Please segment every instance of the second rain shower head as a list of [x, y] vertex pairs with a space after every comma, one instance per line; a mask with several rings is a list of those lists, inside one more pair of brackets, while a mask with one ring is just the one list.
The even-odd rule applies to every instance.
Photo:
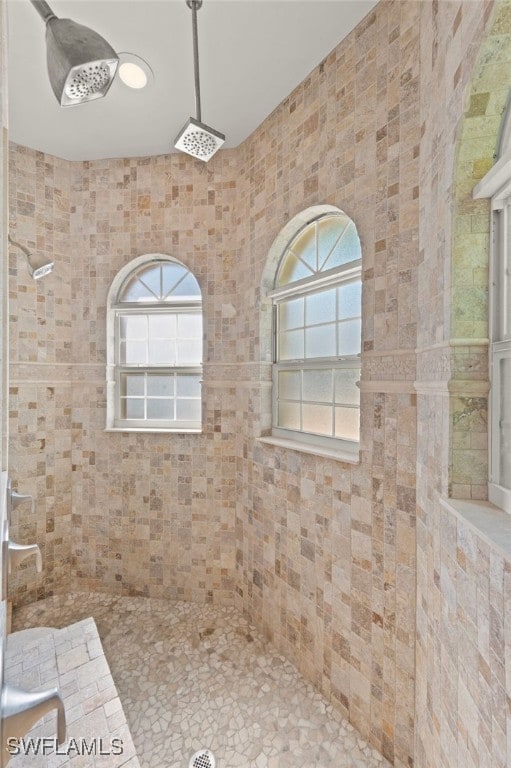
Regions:
[[44, 257], [34, 257], [30, 251], [26, 247], [12, 239], [10, 235], [8, 235], [8, 240], [9, 244], [21, 250], [24, 254], [27, 260], [28, 268], [30, 274], [33, 279], [36, 280], [50, 273], [54, 267], [54, 262], [49, 260]]
[[30, 0], [46, 24], [47, 66], [51, 86], [60, 106], [69, 106], [100, 98], [106, 94], [115, 76], [119, 60], [116, 53], [106, 40], [93, 30], [68, 19], [58, 19], [45, 0]]
[[192, 11], [194, 66], [196, 106], [197, 119], [190, 117], [185, 125], [176, 138], [174, 144], [175, 148], [203, 161], [207, 162], [225, 142], [225, 135], [201, 122], [201, 108], [200, 89], [198, 43], [197, 11], [202, 7], [202, 0], [186, 0], [186, 4]]

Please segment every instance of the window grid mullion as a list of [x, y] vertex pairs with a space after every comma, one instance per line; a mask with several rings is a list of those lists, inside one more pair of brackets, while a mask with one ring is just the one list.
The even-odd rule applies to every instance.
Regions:
[[505, 292], [508, 243], [508, 226], [509, 204], [506, 204], [503, 209], [500, 222], [501, 226], [501, 231], [499, 234], [499, 246], [497, 254], [498, 265], [497, 274], [498, 285], [497, 292], [497, 315], [498, 321], [496, 324], [498, 336], [496, 340], [501, 341], [504, 337], [506, 326], [506, 316], [507, 312], [505, 298]]
[[500, 249], [503, 262], [501, 268], [500, 281], [501, 289], [499, 312], [502, 318], [500, 326], [499, 340], [503, 340], [510, 337], [508, 297], [510, 274], [509, 275], [510, 264], [511, 242], [511, 229], [510, 225], [511, 201], [508, 202], [504, 209], [504, 233], [503, 242], [505, 243], [504, 247]]
[[144, 385], [144, 420], [147, 420], [148, 417], [147, 412], [148, 390], [148, 384], [147, 373], [146, 371], [143, 375]]

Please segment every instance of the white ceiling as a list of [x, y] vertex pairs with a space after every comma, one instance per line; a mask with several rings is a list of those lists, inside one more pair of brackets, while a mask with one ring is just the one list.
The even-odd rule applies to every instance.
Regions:
[[[174, 139], [188, 118], [195, 115], [191, 19], [192, 15], [184, 0], [51, 0], [50, 4], [57, 16], [70, 18], [96, 30], [119, 52], [135, 53], [147, 61], [154, 72], [153, 84], [142, 91], [128, 89], [117, 77], [105, 98], [80, 105], [61, 108], [53, 95], [46, 71], [45, 31], [42, 19], [28, 0], [8, 0], [9, 30], [9, 135], [14, 142], [70, 160], [81, 160], [163, 154], [173, 151]], [[255, 130], [272, 111], [376, 4], [375, 0], [204, 0], [198, 16], [202, 121], [227, 135], [226, 147], [235, 147]]]

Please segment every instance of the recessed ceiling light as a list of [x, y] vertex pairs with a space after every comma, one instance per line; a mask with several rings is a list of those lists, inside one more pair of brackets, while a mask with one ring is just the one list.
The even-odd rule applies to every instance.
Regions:
[[140, 57], [134, 54], [125, 52], [118, 53], [119, 63], [118, 75], [122, 82], [127, 86], [134, 89], [141, 89], [146, 87], [149, 82], [153, 80], [153, 73], [149, 65]]

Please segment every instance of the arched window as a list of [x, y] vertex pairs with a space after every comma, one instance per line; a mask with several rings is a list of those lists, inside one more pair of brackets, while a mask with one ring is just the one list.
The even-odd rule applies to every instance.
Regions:
[[202, 326], [202, 300], [199, 284], [188, 268], [176, 260], [167, 256], [151, 254], [135, 260], [118, 274], [110, 290], [108, 319], [109, 327], [109, 341], [107, 375], [109, 390], [106, 428], [188, 432], [201, 430]]
[[497, 152], [498, 159], [488, 173], [476, 186], [474, 192], [474, 198], [491, 198], [491, 231], [489, 297], [490, 301], [489, 346], [490, 393], [489, 402], [490, 419], [489, 440], [489, 472], [488, 495], [490, 501], [511, 513], [511, 107], [508, 101], [508, 108], [503, 117]]
[[271, 434], [275, 437], [333, 448], [358, 449], [360, 414], [359, 390], [361, 339], [361, 248], [356, 228], [352, 220], [341, 211], [325, 213], [302, 226], [285, 248], [280, 260], [270, 296], [274, 306], [273, 426]]

